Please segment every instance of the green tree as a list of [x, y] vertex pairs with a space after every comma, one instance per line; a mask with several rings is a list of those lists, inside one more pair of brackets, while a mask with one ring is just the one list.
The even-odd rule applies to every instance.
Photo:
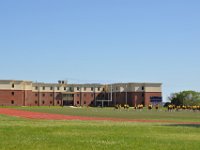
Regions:
[[171, 96], [167, 98], [171, 101], [172, 104], [177, 105], [191, 105], [189, 106], [196, 105], [200, 105], [200, 93], [195, 91], [181, 91], [183, 92], [175, 93], [171, 94]]

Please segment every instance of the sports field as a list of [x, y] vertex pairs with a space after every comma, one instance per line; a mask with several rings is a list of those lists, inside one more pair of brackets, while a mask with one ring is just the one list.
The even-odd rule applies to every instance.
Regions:
[[[140, 111], [135, 111], [131, 110], [127, 111], [123, 110], [119, 111], [112, 108], [80, 108], [58, 107], [17, 107], [9, 109], [37, 112], [41, 112], [53, 114], [58, 114], [72, 116], [78, 116], [100, 118], [113, 118], [120, 119], [116, 121], [106, 120], [91, 121], [85, 120], [70, 120], [36, 119], [31, 119], [0, 114], [0, 149], [25, 149], [23, 150], [32, 149], [88, 149], [114, 149], [112, 150], [121, 149], [162, 149], [166, 150], [173, 149], [183, 149], [187, 150], [189, 149], [198, 150], [200, 146], [200, 112], [185, 111], [179, 112], [168, 112], [164, 110], [158, 112], [154, 110], [150, 111], [146, 110]], [[129, 122], [125, 120], [149, 120], [149, 122]], [[155, 123], [151, 121], [155, 119]]]

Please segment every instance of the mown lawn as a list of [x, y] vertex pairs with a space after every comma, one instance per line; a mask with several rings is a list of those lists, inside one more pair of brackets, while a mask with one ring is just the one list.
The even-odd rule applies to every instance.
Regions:
[[142, 110], [142, 111], [130, 109], [127, 111], [123, 109], [119, 110], [114, 110], [114, 108], [90, 108], [92, 107], [86, 108], [88, 107], [82, 108], [60, 107], [17, 107], [17, 109], [20, 109], [29, 111], [42, 112], [58, 114], [70, 115], [79, 116], [101, 117], [116, 118], [135, 119], [154, 120], [169, 120], [185, 122], [189, 121], [194, 122], [200, 122], [200, 111], [197, 112], [189, 111], [169, 112], [165, 109], [161, 109], [158, 111], [154, 110], [156, 109], [150, 111], [146, 109]]
[[14, 117], [9, 117], [4, 115], [0, 115], [0, 150], [11, 150], [15, 149], [24, 150], [50, 150], [58, 150], [62, 149], [67, 150], [75, 150], [73, 149], [83, 150], [87, 149], [92, 150], [100, 149], [107, 150], [118, 150], [116, 149], [125, 150], [129, 149], [162, 150], [170, 150], [174, 149], [179, 150], [198, 150], [200, 146], [200, 125], [186, 125], [154, 123], [136, 123], [120, 122], [98, 121], [62, 121], [44, 120], [26, 119]]

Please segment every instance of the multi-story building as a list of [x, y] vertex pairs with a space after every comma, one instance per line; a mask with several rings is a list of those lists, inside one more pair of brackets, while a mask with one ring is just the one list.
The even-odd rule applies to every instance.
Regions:
[[60, 81], [57, 83], [39, 83], [30, 81], [12, 80], [0, 80], [0, 105], [5, 106], [59, 106], [57, 105], [65, 106], [69, 105], [78, 106], [112, 106], [116, 104], [129, 104], [130, 106], [134, 106], [140, 104], [147, 105], [151, 103], [158, 103], [162, 102], [162, 94], [161, 83], [125, 83], [103, 84], [68, 84], [64, 81]]

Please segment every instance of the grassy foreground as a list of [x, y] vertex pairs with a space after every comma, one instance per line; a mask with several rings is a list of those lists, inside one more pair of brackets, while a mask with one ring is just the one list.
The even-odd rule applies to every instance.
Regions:
[[[100, 121], [102, 122], [94, 121], [64, 121], [42, 120], [37, 120], [25, 119], [14, 117], [9, 117], [4, 115], [0, 115], [0, 150], [11, 150], [15, 149], [24, 150], [37, 150], [41, 149], [44, 150], [48, 149], [53, 150], [68, 149], [72, 150], [77, 149], [88, 149], [93, 150], [100, 149], [117, 150], [115, 149], [125, 150], [130, 149], [167, 150], [171, 149], [182, 150], [186, 150], [190, 149], [194, 150], [198, 150], [200, 146], [200, 125], [163, 124], [159, 123], [138, 123], [118, 122]], [[46, 107], [41, 109], [47, 109]]]
[[158, 111], [154, 110], [156, 109], [150, 111], [146, 109], [142, 110], [142, 111], [130, 109], [127, 111], [123, 109], [119, 110], [114, 110], [114, 108], [91, 108], [93, 107], [86, 108], [88, 107], [81, 108], [61, 107], [17, 107], [17, 109], [20, 109], [30, 111], [41, 112], [57, 114], [71, 115], [78, 116], [100, 117], [116, 118], [133, 119], [155, 120], [170, 120], [179, 122], [188, 122], [186, 121], [193, 122], [200, 122], [200, 112], [187, 111], [171, 112], [166, 111], [166, 109], [161, 109]]

